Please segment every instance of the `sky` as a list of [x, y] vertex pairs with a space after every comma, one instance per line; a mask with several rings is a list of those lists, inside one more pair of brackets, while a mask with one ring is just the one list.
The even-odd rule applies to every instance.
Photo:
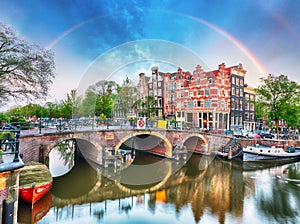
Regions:
[[24, 38], [54, 52], [56, 69], [56, 76], [49, 90], [49, 96], [47, 100], [53, 102], [65, 99], [67, 94], [74, 88], [83, 93], [87, 86], [101, 80], [113, 80], [121, 83], [127, 76], [134, 80], [138, 80], [138, 74], [143, 72], [150, 76], [152, 66], [158, 66], [161, 72], [174, 72], [179, 67], [192, 72], [199, 63], [205, 71], [216, 70], [223, 61], [228, 67], [242, 64], [246, 72], [246, 84], [256, 88], [260, 83], [260, 78], [268, 74], [278, 75], [282, 74], [287, 75], [290, 80], [300, 83], [300, 75], [298, 67], [300, 56], [300, 1], [288, 0], [212, 0], [208, 1], [200, 0], [178, 1], [164, 0], [146, 0], [142, 1], [134, 0], [23, 0], [0, 0], [0, 22], [12, 26], [20, 37]]

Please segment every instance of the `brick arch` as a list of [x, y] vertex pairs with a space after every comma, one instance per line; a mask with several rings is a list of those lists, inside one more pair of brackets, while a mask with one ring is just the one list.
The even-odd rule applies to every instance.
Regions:
[[115, 147], [116, 150], [119, 150], [120, 146], [129, 139], [136, 136], [141, 135], [150, 135], [155, 136], [163, 140], [166, 145], [166, 151], [165, 156], [171, 158], [172, 156], [172, 145], [168, 138], [164, 135], [161, 134], [161, 133], [153, 131], [149, 132], [149, 131], [140, 131], [136, 132], [133, 132], [133, 133], [122, 138], [119, 142]]
[[202, 135], [200, 134], [195, 133], [185, 136], [185, 138], [183, 140], [183, 145], [189, 138], [193, 137], [197, 137], [201, 139], [204, 143], [205, 147], [205, 151], [208, 151], [208, 142], [206, 138]]

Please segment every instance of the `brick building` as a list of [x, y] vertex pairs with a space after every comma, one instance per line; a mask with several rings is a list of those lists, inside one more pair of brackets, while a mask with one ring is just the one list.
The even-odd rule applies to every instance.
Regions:
[[231, 130], [247, 128], [248, 129], [254, 129], [255, 125], [255, 110], [253, 102], [251, 104], [252, 99], [255, 99], [255, 94], [249, 87], [245, 89], [244, 78], [246, 73], [241, 64], [226, 68], [226, 64], [221, 63], [216, 70], [205, 72], [199, 64], [191, 74], [189, 71], [183, 71], [180, 67], [175, 73], [165, 73], [159, 72], [157, 67], [151, 68], [152, 76], [147, 78], [143, 73], [140, 76], [138, 91], [140, 90], [140, 99], [146, 98], [146, 93], [148, 88], [148, 96], [152, 96], [155, 102], [152, 106], [153, 112], [151, 117], [162, 118], [170, 120], [175, 118], [177, 121], [181, 121], [189, 126], [198, 127], [204, 130], [220, 130], [231, 129]]

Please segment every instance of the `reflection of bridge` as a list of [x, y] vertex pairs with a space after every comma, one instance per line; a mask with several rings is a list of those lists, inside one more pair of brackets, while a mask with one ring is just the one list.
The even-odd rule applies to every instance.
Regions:
[[124, 147], [129, 148], [134, 147], [135, 149], [144, 150], [154, 154], [169, 158], [173, 158], [173, 150], [175, 146], [184, 147], [189, 151], [207, 154], [219, 150], [224, 145], [231, 141], [231, 138], [223, 135], [215, 135], [206, 133], [202, 133], [190, 131], [168, 130], [159, 129], [151, 130], [123, 129], [117, 129], [113, 130], [109, 129], [103, 129], [101, 130], [90, 130], [71, 132], [63, 132], [22, 135], [20, 143], [20, 153], [23, 157], [23, 162], [34, 161], [42, 161], [49, 156], [49, 153], [53, 147], [59, 143], [69, 139], [74, 139], [82, 144], [92, 146], [90, 147], [84, 147], [84, 154], [88, 154], [92, 157], [89, 159], [96, 161], [102, 156], [103, 149], [110, 148], [117, 150]]
[[[96, 202], [128, 197], [134, 195], [142, 195], [146, 193], [152, 193], [164, 188], [168, 188], [176, 186], [184, 181], [186, 183], [194, 183], [195, 181], [199, 182], [203, 178], [212, 159], [213, 158], [208, 156], [202, 157], [197, 156], [190, 159], [187, 167], [183, 168], [183, 164], [157, 158], [152, 161], [156, 167], [159, 163], [157, 170], [165, 170], [166, 172], [160, 177], [160, 181], [149, 184], [139, 185], [131, 185], [123, 184], [117, 181], [112, 180], [106, 177], [102, 176], [101, 171], [93, 172], [93, 168], [88, 166], [84, 160], [80, 160], [79, 166], [74, 166], [72, 170], [73, 174], [69, 173], [61, 177], [61, 185], [65, 186], [69, 180], [68, 175], [74, 176], [75, 175], [81, 179], [86, 177], [79, 175], [83, 173], [88, 173], [93, 176], [85, 181], [83, 181], [85, 186], [81, 187], [86, 189], [86, 193], [81, 191], [82, 195], [68, 196], [59, 192], [58, 193], [52, 192], [52, 197], [53, 205], [57, 207], [63, 207], [70, 204], [81, 204], [89, 202]], [[54, 182], [54, 188], [58, 188], [57, 187]], [[136, 169], [140, 169], [137, 165]], [[82, 170], [78, 174], [78, 170]], [[121, 175], [126, 176], [124, 173]]]

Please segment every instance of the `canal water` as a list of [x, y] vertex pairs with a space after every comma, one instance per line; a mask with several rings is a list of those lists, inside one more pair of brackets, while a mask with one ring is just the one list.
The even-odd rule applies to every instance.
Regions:
[[[206, 156], [192, 155], [187, 162], [176, 162], [146, 154], [136, 153], [134, 162], [120, 172], [115, 171], [115, 177], [110, 176], [83, 159], [79, 159], [69, 172], [62, 171], [64, 175], [54, 178], [53, 189], [31, 209], [27, 204], [19, 203], [18, 218], [18, 223], [32, 223], [36, 221], [40, 223], [125, 223], [214, 223], [300, 223], [300, 162], [294, 162], [289, 164], [271, 163], [262, 164], [252, 163], [243, 163], [239, 161], [225, 161], [217, 158]], [[148, 169], [144, 170], [145, 165]]]

